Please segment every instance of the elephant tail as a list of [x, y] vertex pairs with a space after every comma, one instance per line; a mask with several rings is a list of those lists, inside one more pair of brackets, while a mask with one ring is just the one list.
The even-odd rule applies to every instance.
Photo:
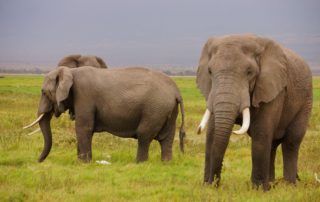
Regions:
[[180, 95], [178, 101], [177, 99], [179, 106], [180, 104], [181, 120], [181, 124], [179, 132], [180, 149], [180, 151], [184, 153], [184, 139], [186, 135], [184, 128], [184, 118], [185, 114], [184, 113], [184, 109], [183, 100], [181, 96]]

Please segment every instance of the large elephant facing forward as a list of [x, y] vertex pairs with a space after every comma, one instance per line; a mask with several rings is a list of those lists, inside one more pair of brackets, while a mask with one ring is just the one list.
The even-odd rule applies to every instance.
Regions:
[[207, 101], [207, 110], [199, 127], [200, 132], [208, 122], [206, 145], [204, 182], [210, 184], [214, 181], [219, 184], [223, 159], [229, 140], [233, 125], [242, 123], [241, 129], [233, 132], [240, 134], [248, 132], [252, 140], [252, 173], [251, 179], [254, 186], [263, 185], [264, 191], [269, 189], [269, 181], [274, 180], [275, 176], [274, 162], [278, 145], [282, 146], [284, 168], [283, 172], [285, 181], [296, 183], [298, 153], [300, 144], [305, 134], [312, 106], [312, 77], [308, 65], [298, 56], [290, 50], [281, 46], [272, 40], [252, 35], [234, 35], [215, 38], [210, 38], [203, 48], [197, 72], [197, 84]]
[[38, 119], [33, 123], [29, 125], [30, 127], [38, 122], [44, 137], [44, 148], [39, 158], [39, 162], [44, 161], [51, 149], [52, 143], [52, 137], [50, 123], [53, 114], [58, 118], [64, 111], [72, 109], [75, 113], [75, 123], [78, 153], [78, 158], [86, 163], [92, 160], [92, 151], [91, 147], [93, 132], [99, 132], [106, 131], [120, 137], [129, 138], [134, 138], [138, 140], [137, 162], [145, 161], [148, 157], [149, 146], [153, 138], [160, 142], [161, 150], [161, 156], [162, 160], [170, 160], [172, 157], [172, 148], [175, 132], [179, 103], [182, 116], [182, 122], [180, 128], [180, 149], [183, 150], [184, 124], [184, 116], [183, 101], [179, 91], [174, 81], [167, 76], [159, 72], [142, 68], [104, 69], [85, 66], [76, 68], [61, 67], [47, 74], [44, 80], [42, 88], [42, 94], [39, 105], [38, 112]]

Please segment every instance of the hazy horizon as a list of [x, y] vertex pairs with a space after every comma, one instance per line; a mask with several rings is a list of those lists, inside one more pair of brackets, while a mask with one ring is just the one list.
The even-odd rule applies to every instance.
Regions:
[[130, 1], [126, 0], [112, 0], [106, 1], [100, 0], [84, 1], [86, 0], [51, 1], [31, 0], [27, 1], [19, 0], [0, 1], [0, 63], [35, 64], [46, 64], [55, 65], [63, 56], [74, 53], [97, 55], [103, 58], [109, 66], [124, 66], [135, 65], [158, 66], [164, 65], [193, 66], [197, 65], [202, 47], [208, 37], [228, 34], [251, 33], [271, 38], [292, 49], [306, 59], [312, 68], [320, 69], [320, 1], [314, 0], [301, 1], [297, 0], [267, 1], [248, 0], [230, 1], [209, 0], [199, 1], [165, 0], [161, 1], [143, 0]]

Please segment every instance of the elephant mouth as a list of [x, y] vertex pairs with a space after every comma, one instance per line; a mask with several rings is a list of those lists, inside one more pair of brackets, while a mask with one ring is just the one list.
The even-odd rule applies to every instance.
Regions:
[[54, 115], [56, 118], [60, 117], [61, 113], [62, 114], [59, 109], [57, 104], [54, 104], [54, 108], [53, 106], [54, 110], [53, 108], [54, 114]]

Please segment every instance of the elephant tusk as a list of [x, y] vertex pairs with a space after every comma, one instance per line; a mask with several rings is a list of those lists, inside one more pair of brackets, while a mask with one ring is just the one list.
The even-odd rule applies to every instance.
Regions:
[[197, 134], [201, 134], [202, 130], [203, 131], [207, 124], [210, 117], [210, 113], [211, 114], [209, 110], [207, 108], [205, 112], [205, 113], [201, 121], [199, 126], [198, 127]]
[[29, 136], [30, 136], [40, 131], [40, 128], [37, 128], [37, 129], [27, 134]]
[[44, 115], [45, 114], [41, 114], [35, 121], [28, 125], [22, 128], [25, 129], [30, 128], [31, 127], [38, 123], [42, 118]]
[[243, 134], [247, 132], [249, 128], [250, 124], [250, 111], [248, 107], [246, 107], [242, 112], [243, 117], [243, 121], [242, 125], [240, 129], [236, 131], [233, 131], [233, 133], [237, 134], [241, 135], [239, 134]]

